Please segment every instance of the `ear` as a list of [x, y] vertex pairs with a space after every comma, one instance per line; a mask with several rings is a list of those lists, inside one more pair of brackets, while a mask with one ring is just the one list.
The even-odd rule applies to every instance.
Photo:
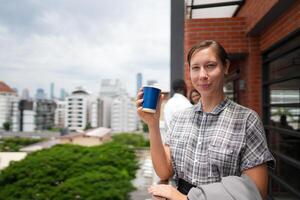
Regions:
[[224, 70], [225, 75], [227, 75], [229, 71], [230, 62], [227, 58], [226, 61], [226, 62]]

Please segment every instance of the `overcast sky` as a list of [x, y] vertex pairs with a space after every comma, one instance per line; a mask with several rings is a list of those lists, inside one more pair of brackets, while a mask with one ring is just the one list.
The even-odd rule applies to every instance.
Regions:
[[20, 94], [24, 88], [28, 88], [32, 97], [37, 88], [43, 88], [49, 96], [50, 83], [55, 82], [55, 94], [59, 95], [60, 88], [64, 88], [70, 93], [76, 86], [81, 86], [91, 93], [98, 94], [101, 80], [107, 78], [114, 79], [119, 78], [132, 96], [136, 90], [136, 74], [140, 71], [143, 75], [143, 83], [150, 79], [156, 79], [163, 90], [169, 90], [170, 68], [170, 0], [64, 0], [1, 0], [0, 12], [0, 80], [6, 82], [9, 86], [17, 88]]

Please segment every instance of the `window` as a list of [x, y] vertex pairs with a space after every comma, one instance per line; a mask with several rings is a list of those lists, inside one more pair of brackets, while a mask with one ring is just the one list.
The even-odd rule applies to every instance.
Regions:
[[264, 122], [269, 144], [273, 154], [277, 162], [277, 166], [274, 171], [270, 171], [271, 179], [271, 185], [272, 189], [271, 196], [280, 199], [299, 199], [300, 197], [300, 143], [300, 35], [293, 36], [291, 33], [291, 37], [263, 55], [263, 106]]

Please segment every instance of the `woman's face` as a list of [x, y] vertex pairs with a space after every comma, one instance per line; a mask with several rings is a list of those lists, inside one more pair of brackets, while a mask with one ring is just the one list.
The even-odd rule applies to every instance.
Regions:
[[202, 49], [195, 53], [192, 57], [190, 63], [190, 74], [192, 83], [194, 87], [201, 95], [201, 97], [206, 97], [218, 95], [223, 95], [223, 91], [224, 75], [228, 72], [229, 63], [224, 66], [221, 61], [216, 55], [215, 51], [211, 46], [206, 48]]
[[191, 93], [191, 100], [193, 104], [197, 104], [198, 103], [200, 98], [200, 94], [198, 92], [194, 91]]

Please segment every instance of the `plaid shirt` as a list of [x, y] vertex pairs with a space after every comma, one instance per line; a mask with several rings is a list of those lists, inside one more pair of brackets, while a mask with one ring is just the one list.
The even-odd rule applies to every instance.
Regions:
[[210, 113], [206, 113], [202, 111], [201, 103], [177, 113], [172, 120], [164, 143], [170, 146], [172, 162], [175, 175], [175, 180], [181, 178], [196, 186], [217, 182], [220, 182], [222, 177], [233, 175], [240, 176], [242, 171], [269, 161], [274, 162], [274, 158], [268, 149], [263, 126], [259, 117], [255, 112], [236, 103], [226, 98]]

